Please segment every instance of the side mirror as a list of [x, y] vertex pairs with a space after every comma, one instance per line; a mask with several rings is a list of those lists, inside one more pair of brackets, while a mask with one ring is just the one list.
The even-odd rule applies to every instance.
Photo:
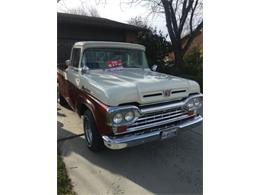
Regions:
[[153, 65], [151, 68], [152, 71], [157, 71], [158, 67], [158, 65]]
[[89, 72], [89, 68], [87, 66], [83, 66], [81, 69], [81, 74], [87, 74]]
[[65, 62], [66, 66], [70, 66], [71, 63], [70, 60], [66, 60]]

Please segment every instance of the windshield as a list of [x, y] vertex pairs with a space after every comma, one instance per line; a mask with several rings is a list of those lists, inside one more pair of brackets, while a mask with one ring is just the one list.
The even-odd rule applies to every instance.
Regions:
[[82, 67], [85, 66], [89, 67], [91, 69], [101, 69], [116, 68], [120, 67], [129, 68], [148, 68], [147, 63], [144, 51], [135, 49], [115, 48], [89, 48], [84, 51], [81, 63]]

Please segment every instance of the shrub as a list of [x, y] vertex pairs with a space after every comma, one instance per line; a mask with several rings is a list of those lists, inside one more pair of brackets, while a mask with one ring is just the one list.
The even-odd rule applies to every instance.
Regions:
[[159, 66], [159, 72], [160, 72], [177, 76], [189, 79], [194, 80], [199, 83], [200, 87], [201, 87], [201, 91], [203, 91], [203, 49], [198, 47], [194, 47], [196, 46], [192, 47], [184, 57], [184, 63], [183, 65], [178, 67], [174, 65], [166, 65], [166, 64]]
[[187, 75], [187, 78], [197, 81], [200, 85], [201, 89], [202, 92], [203, 90], [203, 49], [199, 47], [193, 46], [184, 57], [184, 60], [185, 64], [183, 65], [182, 72], [185, 75]]
[[185, 64], [183, 66], [183, 71], [187, 73], [196, 74], [202, 74], [203, 68], [203, 52], [202, 48], [196, 47], [192, 47], [184, 57], [184, 60]]

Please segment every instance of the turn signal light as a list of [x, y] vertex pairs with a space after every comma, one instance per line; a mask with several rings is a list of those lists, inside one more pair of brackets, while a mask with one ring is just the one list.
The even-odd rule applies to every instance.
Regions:
[[193, 111], [188, 111], [188, 113], [187, 113], [189, 116], [194, 115], [195, 112], [192, 110]]
[[116, 127], [115, 126], [116, 130], [115, 132], [119, 133], [123, 133], [123, 132], [127, 131], [127, 126], [118, 126], [120, 127]]

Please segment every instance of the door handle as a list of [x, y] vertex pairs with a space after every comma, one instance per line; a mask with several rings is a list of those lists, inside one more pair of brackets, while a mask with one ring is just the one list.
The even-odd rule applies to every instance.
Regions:
[[80, 79], [76, 78], [75, 80], [77, 85], [79, 85]]

